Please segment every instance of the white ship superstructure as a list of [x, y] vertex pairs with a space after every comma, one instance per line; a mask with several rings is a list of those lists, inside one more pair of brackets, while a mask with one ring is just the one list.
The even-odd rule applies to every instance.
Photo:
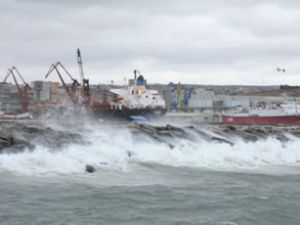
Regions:
[[134, 77], [133, 84], [128, 86], [124, 88], [116, 89], [112, 89], [109, 91], [117, 95], [117, 99], [115, 107], [120, 110], [135, 110], [139, 111], [148, 110], [149, 112], [155, 110], [162, 111], [166, 111], [166, 105], [165, 101], [162, 97], [157, 90], [150, 90], [146, 89], [144, 77], [135, 70], [134, 73]]

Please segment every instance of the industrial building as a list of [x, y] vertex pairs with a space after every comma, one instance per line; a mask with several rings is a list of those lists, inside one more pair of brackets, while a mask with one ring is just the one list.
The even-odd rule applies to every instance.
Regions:
[[219, 112], [224, 112], [233, 110], [238, 107], [246, 109], [258, 107], [264, 107], [279, 104], [286, 102], [300, 102], [300, 97], [278, 96], [265, 96], [231, 95], [215, 95], [213, 91], [206, 91], [201, 89], [199, 90], [195, 90], [191, 96], [185, 109], [185, 111], [192, 112], [210, 112], [214, 113]]
[[50, 100], [51, 96], [51, 82], [39, 81], [35, 81], [31, 83], [31, 87], [33, 92], [34, 92], [34, 99], [37, 101], [45, 101]]

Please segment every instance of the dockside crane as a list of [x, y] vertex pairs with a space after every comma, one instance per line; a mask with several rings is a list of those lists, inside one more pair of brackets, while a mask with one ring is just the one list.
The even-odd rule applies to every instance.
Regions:
[[[28, 95], [28, 91], [31, 89], [29, 85], [24, 79], [18, 69], [14, 66], [10, 67], [12, 68], [9, 68], [3, 82], [4, 84], [10, 76], [12, 76], [15, 84], [20, 95], [22, 100], [22, 106], [23, 112], [28, 112], [29, 99]], [[24, 88], [22, 89], [18, 82], [17, 77], [17, 76], [20, 78], [23, 83]]]
[[[57, 62], [57, 63], [51, 65], [45, 77], [47, 78], [51, 73], [55, 70], [59, 78], [62, 83], [64, 88], [74, 104], [77, 104], [78, 102], [78, 98], [76, 94], [77, 87], [81, 85], [80, 84], [76, 79], [75, 80], [72, 76], [68, 71], [63, 65], [61, 62]], [[61, 68], [65, 73], [72, 81], [71, 90], [70, 89], [64, 80], [59, 68]]]
[[84, 78], [83, 68], [82, 63], [81, 53], [79, 47], [77, 50], [77, 60], [79, 68], [80, 77], [81, 81], [81, 95], [83, 98], [83, 104], [90, 104], [91, 102], [91, 97], [90, 93], [89, 80]]

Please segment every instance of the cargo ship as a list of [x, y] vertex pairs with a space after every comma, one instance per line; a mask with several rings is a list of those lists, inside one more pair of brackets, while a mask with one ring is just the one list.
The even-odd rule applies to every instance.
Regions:
[[151, 90], [146, 88], [146, 82], [143, 75], [141, 75], [136, 69], [134, 72], [134, 79], [130, 80], [133, 81], [123, 88], [111, 89], [105, 94], [106, 102], [101, 102], [93, 101], [91, 104], [93, 110], [96, 115], [101, 115], [117, 117], [120, 116], [128, 118], [132, 116], [140, 116], [151, 117], [160, 116], [167, 112], [165, 100], [162, 97], [157, 90]]
[[226, 114], [226, 113], [222, 114], [221, 118], [221, 122], [223, 123], [237, 125], [300, 125], [300, 106], [294, 103], [287, 103], [285, 104], [276, 105], [276, 107], [264, 108], [257, 107], [259, 108], [250, 109], [246, 111], [238, 111], [231, 113]]

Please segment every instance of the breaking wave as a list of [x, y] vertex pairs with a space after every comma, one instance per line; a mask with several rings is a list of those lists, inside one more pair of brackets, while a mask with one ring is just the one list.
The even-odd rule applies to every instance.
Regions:
[[269, 137], [265, 139], [254, 142], [247, 142], [239, 138], [232, 138], [233, 145], [226, 143], [211, 142], [200, 138], [191, 140], [178, 138], [173, 141], [173, 146], [162, 142], [158, 142], [148, 137], [130, 132], [126, 127], [112, 127], [103, 125], [101, 126], [92, 126], [81, 129], [80, 134], [89, 141], [84, 144], [71, 144], [59, 150], [54, 150], [48, 147], [38, 145], [34, 151], [27, 150], [23, 152], [15, 154], [4, 153], [0, 155], [0, 171], [7, 171], [19, 174], [36, 175], [75, 174], [84, 174], [86, 164], [92, 165], [96, 168], [98, 172], [102, 170], [109, 170], [125, 172], [135, 169], [146, 164], [159, 165], [174, 167], [185, 167], [223, 171], [243, 171], [241, 170], [253, 171], [272, 166], [287, 166], [299, 168], [300, 164], [300, 153], [299, 149], [300, 139], [292, 136], [288, 142], [283, 142], [273, 137]]

